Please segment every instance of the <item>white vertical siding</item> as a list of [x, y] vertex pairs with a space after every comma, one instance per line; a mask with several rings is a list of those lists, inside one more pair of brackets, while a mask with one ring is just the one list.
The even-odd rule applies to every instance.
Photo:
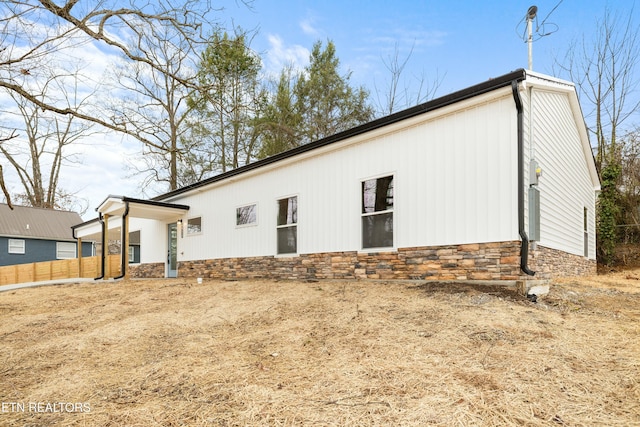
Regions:
[[418, 246], [481, 242], [517, 239], [517, 188], [515, 180], [517, 161], [517, 139], [515, 105], [510, 95], [438, 119], [422, 126], [405, 131], [408, 148], [399, 170], [397, 219], [399, 228], [398, 241], [399, 246]]
[[129, 232], [140, 231], [141, 247], [141, 257], [140, 262], [144, 263], [165, 262], [167, 258], [168, 242], [167, 229], [167, 225], [161, 222], [153, 220], [133, 217], [129, 219]]
[[583, 211], [586, 206], [588, 212], [589, 258], [595, 259], [595, 193], [577, 125], [572, 112], [568, 93], [550, 91], [534, 88], [532, 94], [532, 120], [533, 154], [542, 169], [542, 176], [539, 181], [540, 197], [541, 197], [540, 244], [552, 248], [578, 255], [584, 255]]
[[[191, 260], [276, 254], [276, 200], [296, 194], [298, 198], [298, 253], [361, 250], [361, 180], [394, 174], [394, 239], [395, 247], [405, 247], [517, 240], [517, 129], [515, 103], [508, 88], [375, 131], [334, 145], [328, 149], [315, 151], [313, 156], [298, 160], [294, 159], [176, 197], [171, 201], [191, 206], [188, 217], [202, 216], [202, 235], [178, 237], [178, 260]], [[258, 204], [258, 223], [254, 226], [237, 228], [235, 224], [235, 208], [250, 203]], [[162, 243], [159, 236], [166, 240], [166, 224], [153, 230], [155, 244], [165, 252], [153, 249], [157, 262], [166, 259], [166, 242]], [[143, 262], [151, 262], [145, 249], [148, 244], [143, 230]]]

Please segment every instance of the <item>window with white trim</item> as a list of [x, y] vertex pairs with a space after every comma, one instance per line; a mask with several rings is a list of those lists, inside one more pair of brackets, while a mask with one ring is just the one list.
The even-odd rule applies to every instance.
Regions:
[[236, 225], [240, 227], [241, 226], [255, 225], [257, 222], [257, 207], [256, 203], [251, 205], [244, 206], [236, 208]]
[[8, 239], [8, 253], [11, 254], [25, 254], [25, 240], [17, 239]]
[[201, 217], [194, 217], [196, 218], [191, 218], [187, 220], [187, 235], [201, 234], [202, 230], [202, 224]]
[[134, 263], [135, 261], [135, 246], [129, 246], [128, 254], [129, 262], [130, 263]]
[[297, 253], [297, 221], [298, 217], [297, 208], [297, 196], [294, 196], [278, 200], [277, 234], [277, 254], [286, 254]]
[[362, 249], [393, 247], [394, 243], [393, 238], [393, 219], [394, 197], [394, 177], [393, 175], [384, 177], [366, 180], [362, 182], [362, 210], [361, 214], [362, 222]]
[[56, 242], [56, 259], [71, 259], [76, 258], [76, 244], [69, 242]]

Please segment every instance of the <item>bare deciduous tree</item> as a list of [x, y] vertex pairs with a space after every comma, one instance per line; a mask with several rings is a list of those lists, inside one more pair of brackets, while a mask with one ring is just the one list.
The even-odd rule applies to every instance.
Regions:
[[638, 28], [634, 22], [631, 12], [626, 18], [612, 12], [607, 8], [602, 19], [597, 19], [592, 41], [585, 39], [570, 46], [564, 59], [556, 62], [562, 72], [568, 74], [569, 80], [575, 82], [580, 93], [582, 106], [585, 110], [587, 122], [590, 131], [596, 138], [596, 163], [599, 171], [607, 161], [607, 156], [614, 156], [617, 149], [618, 135], [624, 133], [622, 127], [627, 119], [640, 110], [640, 101], [632, 96], [638, 88], [639, 81], [636, 74], [638, 56], [640, 52], [640, 44]]
[[[162, 150], [164, 145], [121, 120], [113, 120], [113, 115], [107, 111], [88, 105], [69, 105], [56, 98], [34, 92], [30, 83], [42, 77], [41, 72], [52, 58], [76, 51], [79, 46], [91, 44], [108, 55], [120, 54], [131, 65], [149, 74], [157, 73], [188, 86], [191, 82], [176, 70], [168, 69], [153, 55], [147, 55], [144, 45], [150, 35], [165, 38], [159, 42], [172, 40], [174, 45], [189, 46], [202, 40], [202, 25], [207, 22], [208, 15], [212, 10], [210, 3], [197, 0], [163, 0], [156, 2], [141, 0], [129, 0], [128, 4], [119, 0], [105, 0], [94, 2], [39, 0], [4, 0], [0, 6], [0, 86], [14, 95], [30, 102], [42, 111], [48, 111], [101, 125], [107, 129], [135, 137], [150, 147]], [[101, 84], [98, 78], [94, 80], [92, 92]]]
[[143, 189], [156, 182], [166, 182], [169, 190], [177, 189], [179, 181], [179, 162], [187, 153], [180, 143], [184, 130], [184, 123], [190, 111], [186, 101], [192, 86], [197, 56], [193, 44], [183, 39], [171, 37], [166, 27], [160, 27], [145, 35], [140, 40], [141, 54], [150, 59], [157, 66], [152, 69], [141, 63], [122, 63], [113, 69], [114, 90], [117, 95], [108, 108], [112, 113], [112, 122], [133, 131], [135, 138], [143, 143], [142, 157], [145, 166], [133, 165], [136, 171], [146, 176], [141, 185]]
[[[13, 209], [11, 195], [7, 188], [4, 178], [3, 166], [0, 163], [0, 188], [2, 191], [7, 204], [12, 211]], [[0, 145], [12, 139], [17, 137], [17, 132], [13, 131], [7, 136], [0, 138]]]
[[632, 12], [625, 17], [618, 14], [613, 14], [606, 8], [602, 19], [596, 21], [593, 41], [584, 39], [570, 47], [564, 61], [557, 61], [557, 65], [576, 83], [589, 130], [596, 140], [595, 155], [596, 166], [600, 175], [602, 190], [599, 195], [597, 217], [598, 258], [601, 263], [608, 265], [614, 262], [616, 246], [619, 240], [619, 231], [624, 205], [621, 201], [621, 179], [627, 171], [622, 168], [626, 165], [621, 161], [624, 141], [618, 137], [626, 132], [623, 127], [629, 118], [640, 110], [640, 100], [633, 98], [639, 83], [636, 73], [637, 67], [637, 58], [640, 53], [640, 42], [638, 28], [634, 22]]
[[[52, 53], [60, 52], [84, 43], [96, 42], [115, 52], [119, 52], [132, 63], [163, 73], [168, 73], [164, 67], [139, 48], [144, 42], [147, 34], [154, 33], [159, 26], [172, 33], [166, 37], [181, 38], [187, 42], [199, 42], [201, 26], [210, 10], [205, 1], [193, 0], [151, 2], [131, 0], [130, 7], [119, 7], [122, 3], [116, 0], [93, 3], [91, 8], [76, 6], [79, 0], [68, 0], [60, 7], [50, 0], [7, 0], [3, 2], [4, 18], [0, 21], [2, 38], [0, 42], [0, 86], [29, 100], [42, 109], [73, 116], [99, 124], [109, 129], [135, 136], [134, 130], [128, 130], [123, 123], [114, 122], [107, 116], [101, 116], [94, 110], [84, 110], [57, 103], [55, 99], [41, 98], [32, 93], [20, 83], [23, 76], [35, 76], [38, 70]], [[169, 72], [170, 77], [188, 85], [188, 81], [178, 74]]]
[[[92, 125], [86, 122], [82, 122], [73, 116], [61, 116], [41, 109], [28, 100], [10, 92], [9, 97], [14, 100], [16, 111], [14, 119], [2, 125], [14, 134], [14, 138], [0, 142], [0, 152], [13, 168], [17, 175], [22, 186], [22, 191], [15, 196], [23, 205], [52, 209], [69, 209], [71, 205], [78, 206], [77, 198], [59, 186], [60, 173], [64, 165], [76, 162], [76, 157], [68, 152], [68, 147], [82, 138], [91, 136], [90, 130]], [[58, 74], [47, 79], [37, 98], [43, 98], [51, 92], [56, 92], [59, 99], [65, 98], [68, 104], [82, 105], [82, 100], [79, 100], [77, 90], [71, 93], [67, 92], [68, 87], [60, 81], [69, 76], [72, 82], [77, 81], [77, 76]], [[4, 118], [14, 115], [5, 113]], [[7, 200], [11, 200], [6, 193]]]
[[[423, 103], [433, 98], [438, 90], [444, 77], [436, 73], [435, 79], [430, 81], [425, 77], [424, 72], [420, 76], [416, 76], [411, 80], [407, 80], [405, 74], [405, 69], [413, 53], [413, 47], [403, 60], [400, 56], [400, 49], [397, 43], [392, 53], [386, 58], [382, 59], [384, 66], [388, 70], [390, 77], [389, 83], [385, 89], [379, 90], [375, 84], [377, 97], [378, 111], [380, 115], [387, 115], [402, 109]], [[417, 87], [410, 84], [412, 81]]]

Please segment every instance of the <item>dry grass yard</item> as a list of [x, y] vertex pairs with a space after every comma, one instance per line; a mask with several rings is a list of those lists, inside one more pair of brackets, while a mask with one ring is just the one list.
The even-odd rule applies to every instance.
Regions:
[[189, 279], [65, 285], [23, 289], [0, 293], [0, 425], [7, 426], [410, 426], [640, 426], [640, 269], [591, 278], [555, 282], [550, 294], [536, 304], [500, 288], [436, 284], [361, 282], [206, 282], [200, 285]]

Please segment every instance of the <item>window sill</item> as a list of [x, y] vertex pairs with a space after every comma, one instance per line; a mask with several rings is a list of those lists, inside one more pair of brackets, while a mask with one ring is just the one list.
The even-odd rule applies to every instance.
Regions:
[[276, 253], [275, 258], [298, 258], [300, 255], [297, 253], [287, 253], [285, 254], [277, 254]]
[[251, 224], [246, 224], [236, 225], [235, 229], [242, 229], [256, 227], [259, 225], [256, 223], [249, 223]]
[[358, 250], [358, 254], [367, 255], [374, 255], [384, 253], [396, 253], [398, 252], [397, 248], [393, 247], [379, 247], [375, 248], [371, 248], [363, 249]]

